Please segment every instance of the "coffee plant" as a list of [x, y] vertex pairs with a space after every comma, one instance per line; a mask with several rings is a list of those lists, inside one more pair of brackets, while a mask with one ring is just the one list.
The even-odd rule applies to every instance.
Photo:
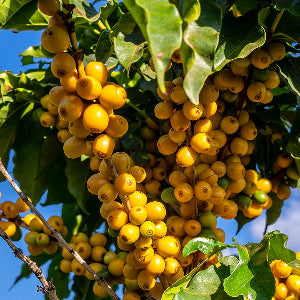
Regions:
[[[260, 242], [242, 245], [232, 238], [232, 244], [225, 243], [225, 230], [218, 226], [218, 219], [236, 219], [239, 229], [266, 211], [266, 229], [278, 219], [285, 201], [289, 201], [292, 187], [300, 189], [300, 114], [299, 110], [300, 80], [299, 44], [300, 38], [300, 2], [296, 0], [227, 0], [141, 0], [107, 1], [51, 0], [27, 1], [5, 0], [0, 3], [0, 29], [17, 32], [25, 30], [41, 30], [41, 45], [33, 45], [21, 54], [23, 65], [32, 67], [27, 71], [17, 74], [7, 71], [0, 72], [0, 149], [2, 180], [7, 179], [21, 196], [17, 201], [5, 201], [5, 190], [1, 204], [0, 234], [7, 241], [25, 239], [31, 259], [40, 266], [49, 261], [48, 280], [40, 290], [51, 299], [65, 299], [74, 291], [74, 299], [119, 299], [114, 290], [123, 286], [122, 300], [156, 299], [169, 300], [201, 299], [297, 300], [300, 296], [300, 254], [286, 248], [287, 236], [277, 231], [267, 233]], [[34, 208], [46, 191], [47, 197], [44, 206], [62, 203], [62, 215], [46, 219]], [[19, 190], [5, 169], [13, 149], [14, 175], [20, 186]], [[239, 254], [225, 256], [222, 251], [233, 247]], [[18, 279], [28, 276], [29, 272], [25, 264]], [[69, 279], [73, 283], [69, 291]]]

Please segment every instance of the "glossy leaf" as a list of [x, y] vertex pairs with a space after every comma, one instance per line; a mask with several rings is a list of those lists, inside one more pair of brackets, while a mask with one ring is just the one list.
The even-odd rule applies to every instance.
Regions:
[[291, 14], [287, 11], [285, 11], [281, 18], [279, 23], [276, 29], [275, 35], [276, 39], [278, 35], [278, 37], [282, 37], [286, 40], [290, 42], [294, 42], [299, 43], [300, 39], [300, 29], [299, 31], [300, 26], [299, 21], [299, 17]]
[[[239, 263], [229, 277], [224, 280], [224, 289], [227, 294], [234, 297], [241, 295], [243, 295], [251, 300], [254, 299], [271, 299], [275, 292], [275, 280], [267, 262], [268, 245], [267, 241], [261, 245], [257, 245], [255, 250], [252, 249], [251, 257], [246, 247], [236, 244], [239, 255]], [[264, 277], [260, 276], [263, 271]]]
[[205, 254], [209, 254], [216, 253], [227, 248], [234, 247], [234, 246], [226, 244], [210, 239], [203, 238], [199, 237], [198, 238], [196, 237], [187, 243], [182, 251], [183, 257], [185, 257], [194, 252], [199, 251], [203, 252]]
[[240, 230], [241, 230], [244, 225], [252, 221], [253, 219], [247, 217], [242, 213], [243, 212], [239, 210], [237, 216], [235, 217], [235, 221], [236, 220], [238, 224], [238, 228], [237, 229], [236, 234], [238, 234]]
[[275, 223], [276, 221], [279, 217], [281, 213], [281, 210], [283, 205], [283, 201], [279, 199], [276, 193], [272, 192], [271, 191], [268, 195], [272, 198], [273, 203], [271, 207], [271, 208], [268, 209], [266, 213], [267, 218], [266, 222], [265, 233], [266, 231], [268, 226]]
[[114, 38], [114, 47], [116, 54], [117, 57], [121, 65], [126, 69], [128, 73], [132, 64], [137, 61], [142, 57], [143, 53], [144, 42], [143, 44], [137, 45], [131, 42], [127, 42], [124, 40], [124, 36], [121, 35], [123, 34], [119, 34], [118, 38]]
[[66, 241], [70, 241], [72, 236], [73, 236], [73, 231], [75, 228], [77, 224], [76, 219], [77, 216], [76, 211], [74, 208], [75, 198], [73, 203], [65, 203], [63, 204], [61, 217], [62, 217], [64, 221], [64, 225], [68, 228], [68, 233], [66, 237], [65, 238]]
[[172, 285], [166, 289], [162, 296], [161, 300], [173, 300], [180, 291], [186, 288], [189, 282], [192, 277], [196, 272], [196, 269], [195, 269], [190, 272], [190, 273], [186, 275], [182, 278], [177, 281]]
[[291, 250], [286, 248], [286, 245], [288, 238], [286, 235], [279, 232], [275, 232], [278, 233], [271, 237], [269, 242], [270, 246], [268, 254], [268, 261], [270, 262], [277, 259], [280, 259], [288, 263], [295, 260], [297, 258], [296, 257], [295, 253]]
[[102, 31], [102, 32], [100, 35], [96, 45], [95, 54], [96, 60], [105, 63], [108, 59], [111, 53], [111, 49], [112, 47], [111, 42], [109, 36], [110, 31], [106, 29]]
[[67, 165], [65, 170], [68, 183], [68, 188], [70, 192], [76, 200], [78, 205], [84, 213], [88, 215], [89, 213], [86, 208], [86, 203], [89, 196], [89, 193], [86, 186], [87, 180], [89, 176], [90, 169], [88, 160], [81, 161], [81, 159], [77, 159], [73, 160], [71, 159], [67, 159]]
[[9, 29], [16, 32], [22, 30], [40, 30], [47, 27], [48, 23], [49, 17], [43, 14], [39, 11], [35, 2], [26, 0], [5, 0], [0, 2], [0, 28]]
[[15, 153], [13, 160], [15, 166], [13, 171], [15, 179], [18, 181], [22, 190], [26, 196], [30, 197], [34, 204], [38, 203], [40, 199], [47, 187], [47, 181], [48, 175], [46, 172], [42, 172], [40, 161], [40, 157], [46, 130], [38, 123], [31, 122], [28, 117], [23, 119], [16, 132], [15, 142], [13, 146]]
[[52, 165], [52, 171], [49, 175], [48, 182], [48, 191], [46, 201], [43, 205], [48, 205], [57, 204], [62, 202], [61, 198], [62, 199], [64, 204], [69, 203], [76, 203], [76, 201], [68, 189], [67, 180], [65, 173], [65, 169], [66, 163], [65, 158], [63, 152], [60, 156], [60, 158], [56, 161], [56, 163]]
[[285, 150], [292, 154], [292, 156], [296, 158], [300, 158], [300, 149], [299, 145], [300, 139], [300, 115], [299, 111], [298, 111], [292, 123], [292, 125], [289, 136], [288, 144]]
[[208, 75], [212, 73], [214, 56], [219, 40], [219, 36], [221, 29], [221, 8], [217, 3], [217, 1], [212, 1], [210, 2], [202, 2], [200, 18], [196, 21], [191, 22], [184, 31], [183, 42], [180, 51], [182, 58], [185, 75], [183, 86], [190, 100], [194, 103], [198, 103], [198, 97], [201, 89]]
[[119, 37], [118, 36], [120, 32], [124, 34], [125, 35], [127, 35], [133, 32], [133, 30], [136, 25], [136, 23], [131, 15], [132, 14], [126, 13], [120, 17], [118, 21], [111, 29], [109, 36], [111, 40], [115, 37]]
[[[108, 19], [113, 13], [118, 6], [118, 0], [113, 0], [108, 3], [105, 3], [105, 5], [101, 7], [100, 8], [100, 14], [101, 18], [103, 21]], [[96, 3], [95, 0], [94, 3]]]
[[224, 278], [220, 279], [217, 272], [219, 270], [215, 266], [211, 266], [203, 271], [199, 271], [190, 281], [188, 286], [180, 291], [176, 295], [173, 299], [175, 300], [192, 299], [194, 300], [199, 299], [203, 300], [216, 299], [211, 296], [217, 292], [222, 280]]
[[250, 1], [246, 0], [236, 0], [230, 9], [236, 18], [244, 15], [249, 11], [257, 9], [258, 4], [258, 0], [254, 0]]
[[182, 22], [177, 9], [174, 4], [170, 4], [168, 0], [154, 1], [156, 0], [140, 0], [130, 1], [128, 0], [124, 2], [139, 26], [144, 36], [148, 43], [150, 51], [152, 55], [154, 64], [156, 71], [158, 84], [161, 90], [165, 92], [164, 79], [164, 74], [172, 54], [175, 50], [180, 48], [182, 36], [181, 24]]
[[291, 57], [287, 57], [282, 60], [277, 62], [276, 63], [276, 64], [278, 68], [281, 75], [282, 76], [286, 79], [290, 88], [296, 95], [300, 96], [300, 59]]
[[180, 0], [179, 3], [179, 8], [182, 19], [188, 23], [190, 23], [193, 21], [197, 20], [199, 17], [201, 12], [201, 8], [199, 0]]
[[69, 278], [69, 274], [63, 273], [60, 269], [60, 263], [62, 259], [58, 249], [56, 254], [50, 256], [52, 260], [48, 270], [48, 275], [47, 280], [52, 280], [56, 288], [57, 296], [61, 299], [67, 298], [69, 296], [70, 292], [68, 288]]
[[[9, 103], [5, 106], [0, 104], [0, 156], [5, 166], [7, 165], [10, 152], [17, 127], [20, 121], [20, 119], [26, 107], [26, 106], [17, 107], [13, 103]], [[0, 176], [0, 181], [6, 180], [2, 174]]]
[[299, 270], [300, 270], [300, 260], [298, 259], [295, 260], [290, 262], [289, 265], [290, 266]]
[[291, 14], [299, 16], [300, 14], [300, 4], [298, 0], [272, 0], [272, 3], [276, 9], [280, 11], [284, 10], [288, 10]]
[[246, 15], [242, 17], [236, 18], [233, 16], [231, 12], [227, 12], [224, 16], [222, 29], [220, 37], [220, 41], [218, 45], [214, 62], [214, 69], [218, 71], [222, 69], [227, 63], [236, 58], [241, 57], [245, 57], [251, 53], [255, 49], [263, 45], [266, 39], [266, 33], [263, 27], [259, 23], [256, 17], [258, 12], [251, 12]]
[[83, 23], [87, 21], [91, 23], [94, 22], [99, 19], [100, 15], [100, 11], [98, 14], [97, 12], [92, 4], [85, 0], [73, 0], [74, 3], [76, 7], [75, 8], [73, 12], [74, 19], [77, 24], [79, 23]]

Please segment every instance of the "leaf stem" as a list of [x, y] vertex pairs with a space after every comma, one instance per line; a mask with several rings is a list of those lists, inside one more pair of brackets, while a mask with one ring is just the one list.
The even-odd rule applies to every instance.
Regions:
[[126, 104], [133, 108], [134, 109], [141, 115], [145, 117], [146, 119], [149, 118], [147, 114], [140, 109], [128, 99], [126, 99]]
[[284, 10], [281, 11], [276, 15], [272, 25], [269, 31], [271, 32], [269, 33], [273, 34], [275, 31], [282, 16], [284, 12]]
[[111, 30], [111, 28], [106, 18], [104, 21], [104, 24], [108, 30]]
[[268, 44], [269, 44], [273, 37], [273, 35], [277, 27], [282, 16], [284, 12], [284, 10], [281, 11], [276, 15], [272, 24], [269, 30], [264, 46], [265, 49]]
[[6, 169], [0, 157], [0, 171], [15, 190], [26, 204], [30, 207], [31, 211], [36, 214], [43, 223], [50, 231], [52, 236], [58, 241], [61, 246], [66, 248], [71, 255], [91, 274], [92, 274], [95, 280], [97, 280], [98, 284], [102, 286], [105, 291], [115, 300], [120, 300], [120, 299], [105, 279], [99, 276], [87, 263], [64, 239], [59, 232], [52, 227], [45, 219], [43, 216], [28, 199], [10, 175]]
[[100, 19], [98, 22], [99, 29], [100, 28], [103, 32], [103, 30], [107, 29], [107, 28]]

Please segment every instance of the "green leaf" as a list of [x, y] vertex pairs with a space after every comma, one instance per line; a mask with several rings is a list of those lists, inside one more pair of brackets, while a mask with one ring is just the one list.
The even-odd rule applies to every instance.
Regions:
[[69, 278], [69, 274], [63, 273], [60, 269], [60, 263], [62, 259], [62, 257], [60, 251], [57, 251], [57, 252], [54, 257], [53, 255], [49, 256], [52, 260], [48, 270], [48, 273], [47, 280], [52, 280], [56, 288], [57, 296], [61, 299], [67, 298], [69, 296], [70, 292], [68, 288]]
[[46, 28], [48, 24], [48, 21], [50, 17], [43, 14], [39, 11], [36, 2], [32, 1], [24, 0], [25, 1], [19, 0], [5, 0], [1, 1], [0, 8], [0, 28], [7, 29], [17, 32], [23, 30], [40, 30]]
[[[271, 299], [275, 292], [275, 280], [267, 261], [268, 247], [268, 240], [252, 246], [249, 253], [246, 247], [238, 244], [236, 244], [239, 255], [239, 263], [231, 274], [224, 281], [224, 291], [230, 296], [235, 297], [242, 295], [249, 298], [250, 300], [255, 299], [259, 299], [264, 300]], [[264, 273], [264, 277], [260, 275]]]
[[288, 238], [286, 235], [281, 233], [277, 231], [270, 239], [269, 244], [270, 242], [270, 247], [268, 255], [268, 261], [271, 262], [274, 260], [279, 259], [284, 261], [287, 263], [294, 261], [296, 257], [295, 253], [291, 250], [286, 248], [286, 245]]
[[134, 28], [136, 25], [136, 23], [130, 13], [126, 13], [121, 16], [116, 24], [112, 27], [110, 32], [109, 37], [112, 41], [113, 38], [119, 37], [118, 36], [120, 32], [124, 34], [125, 35], [131, 34], [132, 33]]
[[201, 2], [201, 14], [199, 19], [190, 23], [185, 30], [183, 38], [184, 42], [181, 47], [180, 51], [182, 58], [183, 66], [185, 74], [184, 82], [183, 86], [190, 100], [194, 103], [198, 103], [198, 99], [200, 91], [207, 77], [212, 73], [214, 56], [218, 43], [221, 26], [222, 13], [221, 8], [217, 3], [217, 1]]
[[106, 29], [104, 30], [103, 30], [97, 42], [96, 48], [95, 51], [96, 60], [105, 63], [108, 59], [109, 58], [112, 46], [111, 43], [109, 36], [110, 31]]
[[22, 121], [16, 131], [16, 135], [15, 142], [13, 146], [15, 153], [13, 160], [15, 166], [13, 172], [16, 179], [19, 183], [21, 188], [25, 195], [31, 198], [33, 204], [37, 204], [47, 187], [47, 181], [48, 175], [46, 172], [42, 172], [40, 158], [42, 148], [47, 130], [38, 123], [33, 122], [27, 117], [22, 119]]
[[297, 113], [292, 123], [292, 127], [290, 131], [290, 133], [288, 137], [289, 138], [287, 148], [286, 146], [286, 151], [287, 151], [293, 155], [293, 157], [298, 158], [300, 158], [300, 149], [299, 145], [300, 141], [300, 114], [298, 110]]
[[210, 297], [215, 293], [216, 293], [221, 283], [221, 279], [219, 277], [217, 271], [219, 270], [215, 266], [211, 266], [204, 270], [197, 273], [190, 281], [188, 287], [180, 290], [173, 299], [180, 300], [188, 299], [195, 300], [199, 299], [204, 300], [217, 299]]
[[281, 75], [282, 76], [286, 79], [290, 88], [296, 95], [300, 96], [300, 62], [299, 58], [290, 57], [286, 57], [282, 60], [276, 62], [276, 66], [277, 66]]
[[238, 234], [240, 230], [241, 230], [244, 225], [252, 221], [253, 219], [247, 217], [241, 212], [243, 211], [238, 210], [238, 213], [236, 217], [235, 216], [235, 220], [236, 220], [238, 224], [238, 228], [237, 229], [236, 234]]
[[233, 245], [225, 244], [221, 243], [221, 242], [210, 239], [208, 239], [199, 237], [193, 239], [187, 243], [182, 252], [183, 256], [184, 257], [185, 257], [194, 252], [199, 251], [203, 252], [205, 254], [213, 254], [218, 252], [227, 248], [234, 247]]
[[245, 57], [249, 55], [253, 50], [263, 45], [266, 39], [266, 33], [263, 27], [259, 23], [257, 19], [257, 12], [251, 12], [246, 15], [242, 17], [236, 18], [233, 16], [231, 12], [227, 12], [224, 16], [222, 29], [219, 43], [214, 62], [214, 69], [218, 71], [222, 69], [227, 63], [236, 58], [241, 57]]
[[45, 206], [53, 204], [64, 203], [64, 204], [69, 203], [74, 203], [76, 202], [74, 198], [68, 189], [68, 184], [66, 176], [64, 171], [66, 166], [66, 160], [64, 155], [62, 152], [59, 159], [52, 165], [52, 169], [48, 179], [48, 191], [46, 201], [41, 205]]
[[197, 20], [199, 17], [201, 12], [201, 8], [199, 0], [180, 0], [179, 3], [179, 8], [182, 19], [188, 23], [190, 23], [193, 21]]
[[90, 23], [94, 22], [98, 20], [100, 16], [100, 11], [98, 14], [97, 12], [92, 4], [85, 0], [73, 0], [72, 2], [74, 3], [76, 7], [75, 8], [73, 11], [73, 17], [76, 24], [77, 24], [88, 22]]
[[111, 3], [105, 3], [105, 5], [101, 7], [100, 8], [100, 15], [102, 20], [104, 21], [108, 19], [112, 14], [114, 11], [119, 5], [117, 0], [113, 0], [109, 2]]
[[289, 12], [285, 11], [281, 18], [279, 23], [276, 29], [276, 31], [274, 35], [275, 38], [280, 37], [278, 38], [282, 37], [285, 40], [292, 42], [294, 42], [299, 43], [300, 39], [300, 28], [299, 17], [291, 14]]
[[132, 16], [135, 20], [139, 27], [142, 32], [142, 33], [146, 40], [148, 40], [148, 37], [146, 29], [146, 18], [145, 11], [137, 4], [136, 0], [125, 0], [124, 3], [131, 14]]
[[118, 65], [118, 59], [117, 59], [113, 57], [109, 57], [105, 63], [106, 68], [107, 66], [108, 72], [112, 72]]
[[87, 159], [81, 162], [81, 159], [67, 159], [67, 165], [65, 170], [68, 181], [68, 188], [70, 192], [75, 198], [79, 207], [84, 213], [88, 215], [89, 213], [86, 208], [88, 198], [90, 194], [87, 189], [86, 184], [90, 174], [89, 160]]
[[290, 266], [299, 270], [300, 270], [300, 260], [298, 259], [297, 259], [293, 261], [288, 264]]
[[121, 35], [123, 34], [119, 34], [118, 38], [114, 38], [114, 47], [116, 55], [121, 65], [127, 70], [127, 75], [129, 71], [132, 64], [140, 59], [143, 55], [143, 48], [145, 44], [146, 43], [144, 43], [137, 45], [131, 42], [127, 42], [124, 40], [124, 36]]
[[273, 0], [272, 3], [276, 9], [280, 11], [284, 10], [288, 10], [291, 14], [299, 16], [300, 14], [300, 2], [297, 0]]
[[239, 0], [235, 1], [231, 8], [232, 12], [236, 18], [246, 14], [249, 11], [257, 9], [258, 4], [258, 0], [254, 0], [250, 1], [246, 0]]
[[68, 234], [66, 238], [65, 239], [66, 241], [70, 241], [74, 233], [73, 231], [77, 224], [76, 220], [75, 203], [63, 203], [62, 212], [61, 217], [62, 217], [64, 221], [64, 225], [68, 228]]
[[[8, 105], [0, 107], [0, 156], [4, 165], [6, 166], [8, 162], [9, 155], [11, 150], [16, 129], [20, 121], [20, 119], [26, 107], [25, 105], [17, 107], [14, 103], [8, 103]], [[0, 181], [6, 180], [2, 174], [0, 176]]]
[[27, 56], [38, 57], [42, 58], [43, 57], [47, 57], [45, 52], [43, 50], [41, 46], [39, 45], [37, 46], [31, 46], [21, 53], [18, 55], [23, 56]]
[[177, 9], [175, 5], [170, 4], [168, 0], [163, 0], [159, 1], [153, 0], [125, 0], [124, 3], [136, 21], [149, 45], [149, 49], [152, 55], [155, 68], [156, 69], [158, 85], [163, 92], [165, 91], [164, 80], [164, 74], [172, 54], [175, 50], [180, 48], [182, 36], [181, 22], [182, 22]]
[[166, 289], [162, 296], [161, 300], [173, 300], [175, 295], [181, 291], [182, 289], [186, 288], [189, 282], [192, 277], [196, 272], [196, 269], [193, 270], [182, 278], [177, 281], [172, 285], [168, 288]]
[[272, 198], [273, 203], [271, 207], [272, 208], [267, 209], [266, 216], [267, 214], [267, 219], [266, 223], [265, 232], [266, 232], [268, 226], [276, 222], [276, 221], [279, 217], [281, 213], [281, 210], [283, 205], [283, 201], [279, 199], [276, 193], [272, 192], [271, 191], [268, 195]]

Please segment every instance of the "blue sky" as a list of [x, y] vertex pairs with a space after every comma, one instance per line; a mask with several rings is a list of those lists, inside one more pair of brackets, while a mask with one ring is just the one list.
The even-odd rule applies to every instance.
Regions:
[[[36, 287], [39, 283], [37, 279], [33, 276], [28, 279], [23, 279], [10, 290], [9, 290], [20, 271], [22, 263], [13, 255], [10, 249], [5, 242], [0, 239], [0, 262], [1, 268], [0, 272], [1, 292], [1, 299], [19, 300], [28, 299], [34, 300], [37, 299], [44, 299], [42, 294], [36, 292]], [[0, 52], [0, 70], [10, 70], [17, 74], [23, 69], [20, 58], [18, 55], [32, 45], [39, 45], [41, 32], [23, 32], [15, 34], [8, 31], [0, 30], [0, 39], [1, 43]], [[288, 246], [295, 251], [300, 251], [299, 234], [299, 222], [300, 200], [299, 192], [293, 189], [291, 198], [285, 201], [281, 217], [275, 224], [270, 227], [270, 230], [278, 229], [289, 236]], [[259, 241], [263, 235], [265, 220], [265, 216], [263, 215], [244, 227], [236, 238], [238, 242], [243, 243]], [[226, 233], [226, 242], [231, 243], [231, 239], [236, 231], [237, 226], [235, 220], [228, 220], [218, 219], [218, 226], [224, 229]], [[0, 190], [2, 194], [1, 202], [8, 200], [14, 201], [19, 197], [10, 186], [5, 181], [0, 184]], [[46, 218], [54, 214], [60, 214], [61, 206], [53, 206], [43, 207], [39, 206], [39, 208]], [[16, 244], [23, 249], [26, 255], [28, 254], [25, 243], [21, 241]], [[12, 175], [13, 164], [9, 163], [9, 171]]]

